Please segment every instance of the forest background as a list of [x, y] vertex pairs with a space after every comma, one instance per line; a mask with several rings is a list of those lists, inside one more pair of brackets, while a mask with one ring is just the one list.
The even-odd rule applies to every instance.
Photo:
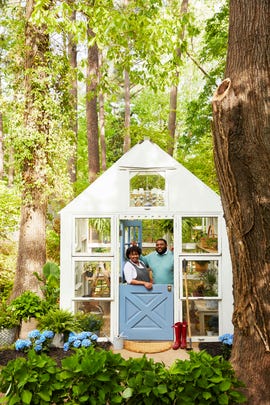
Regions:
[[38, 290], [36, 279], [30, 280], [25, 274], [40, 272], [46, 260], [59, 264], [60, 233], [58, 212], [62, 208], [116, 161], [132, 146], [146, 137], [156, 143], [218, 193], [218, 188], [214, 166], [211, 127], [212, 114], [211, 97], [223, 78], [227, 46], [228, 28], [228, 1], [223, 1], [218, 4], [210, 0], [170, 0], [166, 1], [140, 0], [51, 1], [41, 0], [37, 2], [12, 0], [1, 2], [0, 31], [0, 219], [0, 289], [3, 300], [11, 291], [16, 273], [19, 279], [14, 296], [31, 287]]

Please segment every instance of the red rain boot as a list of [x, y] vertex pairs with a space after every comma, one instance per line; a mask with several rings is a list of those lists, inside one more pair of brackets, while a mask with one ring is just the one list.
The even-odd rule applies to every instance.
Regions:
[[185, 321], [182, 322], [182, 326], [181, 343], [181, 349], [186, 349], [187, 345], [186, 334], [187, 336], [187, 322]]
[[181, 342], [181, 338], [182, 322], [176, 322], [172, 327], [174, 328], [175, 334], [175, 341], [172, 347], [173, 350], [177, 350], [180, 346]]

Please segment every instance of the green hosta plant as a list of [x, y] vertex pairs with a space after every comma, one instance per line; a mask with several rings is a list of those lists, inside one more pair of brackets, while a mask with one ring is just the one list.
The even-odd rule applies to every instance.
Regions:
[[132, 358], [125, 360], [119, 355], [111, 351], [97, 350], [91, 347], [74, 349], [74, 354], [62, 360], [62, 368], [57, 368], [55, 362], [43, 353], [39, 355], [32, 350], [29, 351], [27, 360], [23, 358], [18, 358], [9, 362], [7, 366], [3, 368], [0, 377], [0, 392], [6, 393], [8, 404], [88, 404], [102, 405], [106, 404], [151, 405], [161, 404], [202, 405], [233, 405], [247, 401], [238, 389], [244, 386], [236, 377], [230, 363], [226, 361], [220, 356], [213, 357], [205, 352], [190, 352], [190, 360], [177, 360], [170, 368], [166, 368], [163, 363], [155, 363], [152, 359], [148, 359], [144, 356], [138, 359]]
[[1, 370], [0, 379], [0, 392], [5, 393], [9, 401], [3, 403], [14, 404], [30, 405], [39, 404], [59, 404], [62, 402], [57, 402], [60, 397], [61, 399], [62, 392], [61, 388], [62, 386], [59, 382], [59, 370], [55, 361], [45, 354], [43, 353], [37, 355], [33, 349], [28, 352], [27, 358], [20, 357], [11, 361]]
[[18, 319], [26, 321], [33, 317], [34, 318], [40, 318], [46, 311], [46, 303], [35, 293], [31, 291], [26, 291], [12, 301], [8, 307], [12, 311], [13, 311], [15, 315]]

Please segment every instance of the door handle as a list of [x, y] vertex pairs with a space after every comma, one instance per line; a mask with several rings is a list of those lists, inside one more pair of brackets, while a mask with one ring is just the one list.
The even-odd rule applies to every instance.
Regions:
[[167, 285], [167, 289], [169, 293], [170, 292], [172, 291], [172, 285]]

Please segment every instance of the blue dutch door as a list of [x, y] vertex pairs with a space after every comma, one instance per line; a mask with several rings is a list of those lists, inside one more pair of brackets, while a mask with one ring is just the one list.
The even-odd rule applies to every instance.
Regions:
[[[173, 340], [173, 291], [173, 286], [164, 284], [154, 284], [151, 292], [142, 286], [130, 285], [123, 283], [119, 285], [120, 302], [119, 315], [120, 319], [119, 326], [119, 334], [130, 340], [147, 340], [151, 341], [166, 340]], [[132, 241], [137, 240], [140, 247], [142, 242], [142, 230], [140, 221], [123, 221], [121, 224], [121, 243], [122, 261], [121, 266], [122, 270], [125, 262], [125, 251]]]

